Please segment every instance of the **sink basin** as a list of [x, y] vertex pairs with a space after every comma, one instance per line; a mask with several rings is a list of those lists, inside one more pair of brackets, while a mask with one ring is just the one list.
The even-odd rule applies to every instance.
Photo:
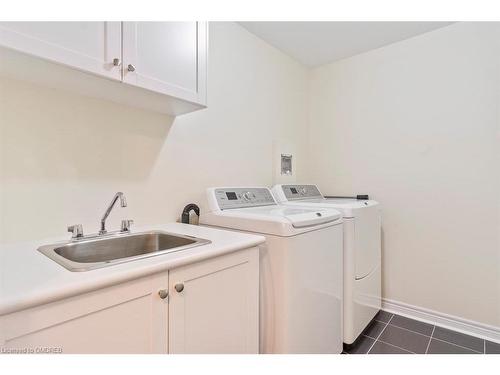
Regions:
[[42, 246], [38, 250], [48, 257], [71, 271], [84, 271], [145, 258], [175, 252], [210, 243], [210, 241], [204, 239], [158, 231], [138, 233], [120, 233], [112, 234], [101, 237], [95, 237], [62, 243]]

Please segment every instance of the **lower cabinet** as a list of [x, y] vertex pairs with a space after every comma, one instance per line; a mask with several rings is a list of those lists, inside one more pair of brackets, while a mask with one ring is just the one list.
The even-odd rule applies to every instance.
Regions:
[[66, 353], [165, 353], [168, 325], [164, 316], [168, 315], [168, 308], [158, 296], [158, 287], [168, 283], [168, 274], [164, 273], [132, 281], [47, 304], [38, 306], [0, 317], [0, 337], [4, 342], [4, 348], [21, 352], [25, 351], [37, 353], [45, 350]]
[[162, 273], [149, 276], [110, 287], [6, 315], [0, 317], [0, 346], [3, 352], [106, 353], [258, 353], [258, 323], [259, 257], [258, 248], [252, 248], [188, 265]]
[[258, 353], [259, 337], [258, 303], [259, 299], [259, 259], [258, 250], [254, 249], [250, 252], [241, 252], [176, 269], [170, 272], [169, 277], [170, 292], [169, 309], [169, 353]]

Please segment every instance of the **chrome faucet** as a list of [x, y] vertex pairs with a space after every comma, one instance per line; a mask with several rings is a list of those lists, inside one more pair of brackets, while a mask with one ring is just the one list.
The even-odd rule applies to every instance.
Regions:
[[120, 199], [120, 203], [121, 207], [127, 207], [127, 204], [126, 199], [123, 193], [121, 192], [117, 192], [106, 210], [101, 220], [101, 228], [99, 232], [100, 235], [106, 234], [107, 232], [105, 225], [106, 220], [113, 208], [117, 200]]
[[74, 240], [79, 239], [84, 237], [82, 224], [74, 224], [76, 225], [68, 226], [67, 231], [72, 233], [72, 240]]

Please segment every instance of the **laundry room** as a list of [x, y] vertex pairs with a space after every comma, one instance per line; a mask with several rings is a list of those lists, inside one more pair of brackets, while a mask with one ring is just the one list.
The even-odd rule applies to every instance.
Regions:
[[[423, 367], [430, 356], [450, 365], [464, 354], [481, 354], [470, 367], [499, 365], [500, 354], [500, 14], [473, 15], [474, 9], [438, 14], [427, 8], [414, 15], [384, 13], [375, 19], [364, 11], [336, 18], [329, 8], [309, 16], [282, 15], [280, 6], [255, 8], [255, 16], [219, 13], [201, 8], [169, 15], [169, 10], [146, 6], [145, 14], [99, 12], [79, 16], [70, 9], [56, 15], [15, 9], [0, 16], [0, 366], [24, 357], [28, 362], [73, 357], [60, 354], [85, 354], [74, 359], [114, 358], [109, 354], [162, 354], [122, 357], [146, 365], [157, 363], [197, 366], [217, 358], [232, 358], [236, 367], [246, 362], [261, 366], [284, 357], [302, 366], [324, 360], [327, 369], [382, 358], [388, 364], [396, 354], [413, 355]], [[200, 363], [188, 359], [203, 353], [234, 356], [198, 356]]]

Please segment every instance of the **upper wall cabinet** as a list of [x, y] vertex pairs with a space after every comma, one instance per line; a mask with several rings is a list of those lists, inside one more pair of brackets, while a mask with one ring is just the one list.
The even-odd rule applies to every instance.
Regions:
[[7, 47], [52, 61], [117, 80], [121, 80], [121, 70], [119, 66], [113, 65], [113, 59], [121, 59], [121, 22], [0, 22], [0, 43]]
[[[4, 47], [0, 53], [2, 73], [11, 72], [26, 79], [114, 101], [174, 115], [182, 114], [206, 107], [207, 91], [208, 24], [203, 22], [0, 22], [0, 46]], [[39, 58], [59, 65], [33, 62], [33, 58]]]
[[206, 100], [206, 77], [207, 33], [206, 24], [199, 22], [123, 22], [123, 42], [124, 82], [158, 92], [176, 96], [187, 100], [204, 104]]

